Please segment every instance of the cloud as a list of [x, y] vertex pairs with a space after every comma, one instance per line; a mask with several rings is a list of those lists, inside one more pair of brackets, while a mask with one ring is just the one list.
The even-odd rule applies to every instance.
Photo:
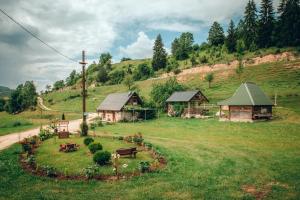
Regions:
[[125, 47], [120, 47], [119, 51], [122, 58], [123, 57], [129, 57], [133, 59], [149, 58], [151, 57], [153, 52], [152, 50], [154, 42], [155, 41], [151, 39], [143, 32], [139, 32], [138, 35], [137, 40], [131, 44]]
[[198, 32], [200, 27], [195, 24], [187, 24], [176, 22], [170, 22], [172, 23], [164, 22], [153, 22], [155, 23], [150, 23], [148, 26], [149, 29], [158, 30], [162, 30], [178, 32]]
[[[117, 53], [134, 58], [150, 57], [152, 53], [153, 40], [148, 37], [144, 32], [156, 31], [156, 35], [160, 31], [180, 32], [185, 31], [190, 31], [195, 33], [199, 30], [206, 30], [214, 21], [218, 21], [222, 24], [227, 24], [231, 18], [242, 16], [247, 0], [216, 0], [212, 1], [204, 0], [163, 0], [159, 1], [143, 0], [126, 0], [118, 1], [96, 0], [66, 0], [62, 1], [44, 0], [30, 0], [26, 1], [18, 0], [11, 1], [5, 0], [0, 0], [1, 8], [49, 44], [73, 59], [80, 59], [81, 50], [86, 50], [89, 60], [97, 59], [100, 53], [108, 51]], [[77, 63], [73, 63], [58, 55], [30, 36], [5, 16], [0, 13], [0, 84], [14, 87], [18, 84], [27, 80], [34, 80], [40, 89], [44, 88], [45, 84], [53, 83], [55, 80], [62, 79], [74, 69], [81, 69]], [[137, 41], [130, 43], [135, 38], [138, 33]], [[275, 0], [275, 5], [278, 5], [278, 0]]]

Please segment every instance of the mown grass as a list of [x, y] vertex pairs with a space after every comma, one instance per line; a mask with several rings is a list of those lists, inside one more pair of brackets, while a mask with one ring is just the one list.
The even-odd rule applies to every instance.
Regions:
[[[256, 187], [257, 192], [266, 192], [265, 199], [296, 199], [300, 197], [300, 158], [299, 154], [300, 142], [299, 130], [300, 126], [300, 115], [285, 108], [279, 108], [274, 110], [278, 117], [269, 122], [243, 123], [220, 122], [215, 119], [206, 119], [208, 120], [171, 118], [163, 116], [158, 119], [136, 123], [121, 123], [97, 128], [96, 134], [118, 135], [126, 135], [141, 132], [146, 140], [154, 144], [166, 156], [168, 163], [166, 168], [158, 173], [148, 174], [125, 181], [117, 182], [75, 181], [56, 181], [52, 179], [32, 176], [22, 171], [18, 163], [18, 153], [21, 147], [16, 145], [0, 153], [1, 164], [0, 169], [1, 180], [0, 185], [0, 199], [81, 199], [85, 198], [92, 199], [147, 199], [256, 199], [253, 195], [244, 192], [242, 188], [249, 185]], [[54, 164], [62, 168], [66, 159], [61, 160], [53, 148], [47, 157], [45, 153], [43, 161], [57, 160]], [[74, 169], [80, 163], [89, 158], [85, 153], [74, 164]], [[45, 143], [41, 150], [51, 149], [53, 145], [52, 139]], [[266, 190], [266, 186], [271, 184], [270, 190]]]
[[[0, 136], [12, 133], [19, 132], [31, 129], [39, 126], [42, 124], [49, 124], [51, 120], [57, 119], [61, 119], [62, 112], [47, 111], [43, 111], [42, 113], [39, 111], [26, 111], [19, 114], [13, 115], [9, 114], [5, 112], [0, 112]], [[80, 118], [81, 114], [71, 113], [65, 113], [66, 119], [70, 120]]]
[[[77, 174], [83, 174], [83, 169], [95, 164], [93, 161], [93, 154], [91, 154], [87, 146], [83, 145], [83, 138], [72, 137], [67, 139], [60, 139], [60, 140], [53, 138], [45, 141], [38, 149], [36, 153], [36, 158], [38, 166], [43, 166], [48, 165], [54, 167], [59, 171], [63, 173], [79, 175]], [[136, 154], [136, 158], [125, 157], [121, 157], [119, 161], [120, 165], [127, 164], [129, 166], [125, 168], [121, 167], [120, 169], [120, 173], [125, 173], [132, 172], [138, 169], [140, 161], [152, 161], [150, 154], [146, 152], [140, 152]], [[135, 146], [134, 144], [130, 144], [116, 139], [108, 138], [94, 138], [95, 142], [99, 142], [103, 146], [103, 150], [114, 154], [116, 150], [120, 148], [126, 148]], [[69, 153], [59, 152], [59, 144], [74, 143], [81, 145], [78, 151]], [[100, 167], [100, 174], [108, 175], [112, 175], [114, 174], [112, 165], [108, 165]], [[49, 159], [49, 154], [51, 156]]]

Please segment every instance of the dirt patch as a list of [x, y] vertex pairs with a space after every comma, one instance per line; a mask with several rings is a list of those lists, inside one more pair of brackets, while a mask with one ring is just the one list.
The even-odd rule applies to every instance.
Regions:
[[272, 186], [277, 186], [282, 187], [286, 189], [287, 189], [290, 187], [286, 184], [285, 184], [275, 181], [273, 181], [264, 185], [260, 188], [256, 188], [256, 186], [252, 185], [245, 185], [241, 187], [244, 192], [249, 194], [255, 197], [255, 199], [259, 200], [263, 199], [268, 196], [268, 195], [271, 191], [272, 190]]
[[[204, 79], [205, 75], [208, 73], [219, 71], [226, 71], [230, 69], [235, 69], [238, 65], [239, 62], [236, 59], [228, 64], [217, 64], [209, 66], [210, 65], [204, 65], [182, 70], [179, 74], [175, 75], [173, 72], [167, 73], [161, 75], [160, 78], [165, 78], [172, 77], [176, 76], [177, 80], [183, 82], [187, 80], [189, 78], [186, 76], [193, 74], [200, 74], [201, 79]], [[294, 60], [296, 59], [293, 53], [289, 52], [284, 52], [280, 54], [272, 54], [260, 57], [256, 57], [248, 60], [244, 60], [243, 63], [248, 66], [253, 66], [265, 63], [276, 62], [286, 60]], [[225, 76], [228, 76], [228, 74], [224, 73]], [[187, 77], [182, 77], [185, 76]]]

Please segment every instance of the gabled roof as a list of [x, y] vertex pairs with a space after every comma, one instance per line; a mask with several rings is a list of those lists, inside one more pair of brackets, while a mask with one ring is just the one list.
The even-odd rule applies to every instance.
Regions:
[[122, 108], [126, 105], [129, 100], [133, 95], [137, 95], [138, 96], [138, 100], [141, 104], [141, 100], [138, 95], [134, 92], [126, 92], [124, 93], [113, 93], [108, 95], [102, 102], [97, 109], [97, 111], [105, 110], [114, 111], [118, 111], [122, 110]]
[[255, 83], [247, 82], [242, 84], [241, 84], [239, 88], [237, 89], [233, 95], [233, 96], [226, 100], [219, 102], [218, 101], [218, 105], [249, 105], [253, 106], [258, 105], [273, 105], [273, 104], [269, 98], [265, 94]]
[[181, 91], [175, 92], [165, 101], [168, 102], [189, 102], [195, 95], [199, 93], [208, 101], [208, 99], [200, 92], [202, 91], [197, 90], [193, 90], [191, 91]]

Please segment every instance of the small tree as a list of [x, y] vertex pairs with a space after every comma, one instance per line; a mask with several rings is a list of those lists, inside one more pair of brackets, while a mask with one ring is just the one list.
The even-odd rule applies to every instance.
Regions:
[[105, 68], [106, 67], [100, 66], [97, 76], [97, 81], [101, 83], [105, 83], [109, 79], [108, 74]]
[[209, 73], [205, 76], [205, 80], [208, 82], [209, 86], [208, 84], [209, 88], [211, 88], [211, 82], [212, 82], [214, 78], [214, 74], [213, 73]]
[[196, 59], [194, 54], [193, 54], [190, 60], [192, 65], [192, 67], [193, 67], [198, 64], [197, 60]]
[[241, 76], [244, 70], [243, 63], [242, 64], [242, 59], [239, 59], [239, 64], [235, 71], [239, 78], [239, 80], [241, 80]]
[[63, 112], [62, 116], [62, 120], [65, 120], [65, 114]]
[[129, 89], [127, 90], [131, 90], [133, 85], [134, 85], [133, 75], [132, 77], [132, 75], [129, 75], [125, 76], [125, 77], [123, 81], [123, 84]]
[[167, 64], [167, 54], [165, 48], [164, 50], [164, 45], [162, 41], [161, 35], [159, 34], [156, 39], [154, 44], [153, 51], [152, 66], [154, 71], [156, 71], [160, 69], [165, 68]]

